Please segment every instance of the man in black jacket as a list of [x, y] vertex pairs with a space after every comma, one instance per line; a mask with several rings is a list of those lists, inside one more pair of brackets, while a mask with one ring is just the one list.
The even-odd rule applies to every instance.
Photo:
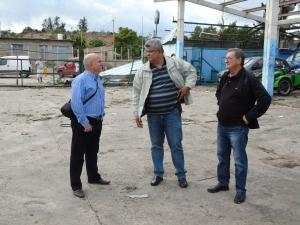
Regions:
[[224, 73], [217, 88], [216, 95], [218, 101], [219, 109], [217, 113], [218, 120], [217, 139], [217, 154], [219, 163], [217, 169], [218, 183], [215, 187], [207, 189], [209, 193], [215, 193], [221, 191], [225, 191], [229, 190], [230, 169], [230, 155], [232, 148], [235, 161], [236, 195], [233, 201], [238, 204], [244, 202], [246, 198], [246, 182], [248, 166], [248, 162], [246, 150], [249, 128], [252, 129], [260, 128], [257, 119], [267, 111], [271, 102], [271, 98], [261, 83], [251, 75], [247, 73], [243, 67], [245, 57], [242, 50], [237, 48], [229, 49], [225, 61], [226, 67], [228, 71]]

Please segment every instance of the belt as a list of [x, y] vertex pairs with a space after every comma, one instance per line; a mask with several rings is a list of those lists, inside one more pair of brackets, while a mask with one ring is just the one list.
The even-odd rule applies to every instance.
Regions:
[[88, 117], [90, 116], [86, 117], [90, 120], [95, 121], [103, 121], [103, 117], [102, 116], [92, 117]]

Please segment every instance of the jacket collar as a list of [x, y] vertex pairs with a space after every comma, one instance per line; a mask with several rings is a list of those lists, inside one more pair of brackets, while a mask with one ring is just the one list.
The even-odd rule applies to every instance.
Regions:
[[226, 78], [229, 79], [233, 79], [231, 80], [238, 79], [243, 76], [246, 72], [244, 68], [242, 67], [240, 71], [239, 71], [237, 75], [230, 77], [230, 73], [228, 70], [227, 73]]
[[[173, 61], [168, 56], [164, 55], [165, 61], [167, 68], [169, 68], [172, 63], [173, 65]], [[144, 65], [143, 67], [143, 71], [151, 72], [151, 68], [150, 63], [148, 60]]]

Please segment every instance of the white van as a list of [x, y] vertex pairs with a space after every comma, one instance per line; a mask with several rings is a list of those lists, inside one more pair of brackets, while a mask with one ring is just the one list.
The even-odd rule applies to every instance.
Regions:
[[5, 75], [12, 75], [19, 71], [19, 75], [24, 77], [28, 77], [31, 73], [32, 69], [32, 67], [30, 63], [29, 56], [2, 56], [4, 57], [0, 57], [0, 76]]

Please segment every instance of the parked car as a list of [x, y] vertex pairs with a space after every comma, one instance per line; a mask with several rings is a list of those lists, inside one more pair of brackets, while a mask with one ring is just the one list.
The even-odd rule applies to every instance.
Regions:
[[68, 76], [76, 77], [80, 73], [79, 70], [79, 64], [74, 62], [68, 62], [61, 66], [56, 67], [56, 70], [57, 72], [61, 77]]
[[298, 50], [296, 51], [287, 58], [286, 60], [289, 64], [292, 70], [300, 69], [300, 50]]
[[32, 69], [31, 62], [30, 64], [29, 56], [2, 56], [4, 57], [0, 57], [0, 76], [11, 75], [17, 74], [15, 73], [18, 72], [20, 77], [29, 77], [31, 73]]
[[[284, 95], [285, 96], [290, 94], [293, 89], [299, 87], [300, 85], [300, 73], [296, 73], [292, 71], [290, 66], [287, 62], [286, 60], [277, 58], [275, 60], [274, 85], [274, 87], [278, 92], [280, 95]], [[262, 79], [262, 75], [263, 59], [262, 57], [249, 57], [245, 59], [245, 61], [244, 66], [245, 70], [251, 74], [253, 74], [256, 78], [260, 80]], [[220, 80], [220, 77], [224, 74], [225, 70], [218, 73], [218, 80]]]

